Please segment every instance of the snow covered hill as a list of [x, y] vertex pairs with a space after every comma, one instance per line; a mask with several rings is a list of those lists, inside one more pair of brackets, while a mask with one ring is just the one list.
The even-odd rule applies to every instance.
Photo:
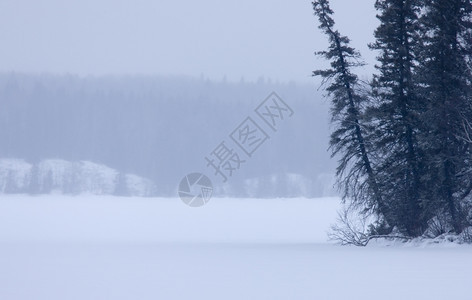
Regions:
[[[105, 165], [87, 161], [81, 161], [73, 162], [60, 159], [51, 159], [43, 160], [36, 164], [30, 163], [22, 159], [5, 159], [0, 159], [0, 194], [15, 194], [19, 193], [36, 194], [62, 193], [75, 195], [85, 193], [99, 195], [139, 196], [165, 196], [169, 194], [158, 189], [152, 180], [132, 174], [124, 174]], [[325, 197], [331, 197], [336, 196], [333, 174], [318, 174], [315, 178], [311, 179], [299, 174], [291, 173], [280, 173], [267, 176], [249, 178], [238, 184], [238, 182], [222, 185], [214, 184], [214, 195], [225, 197], [241, 194], [251, 198], [286, 197], [305, 197], [317, 193]]]
[[104, 165], [88, 161], [84, 161], [72, 162], [59, 159], [51, 159], [43, 160], [36, 164], [32, 164], [20, 159], [0, 159], [0, 193], [12, 194], [17, 193], [42, 194], [54, 193], [75, 194], [80, 194], [84, 193], [100, 195], [141, 196], [152, 196], [156, 194], [156, 189], [154, 184], [151, 180], [131, 174], [125, 174]]

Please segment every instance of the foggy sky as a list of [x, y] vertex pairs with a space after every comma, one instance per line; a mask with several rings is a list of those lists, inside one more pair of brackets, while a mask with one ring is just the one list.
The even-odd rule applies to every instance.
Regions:
[[[311, 71], [323, 65], [323, 60], [315, 58], [312, 52], [325, 49], [327, 42], [317, 27], [317, 19], [312, 15], [311, 1], [293, 0], [249, 0], [229, 1], [207, 0], [196, 1], [190, 0], [177, 1], [169, 0], [85, 0], [75, 1], [53, 0], [1, 0], [0, 5], [0, 72], [10, 71], [25, 72], [69, 73], [82, 75], [130, 74], [186, 75], [220, 80], [225, 76], [230, 81], [249, 80], [256, 80], [261, 76], [274, 80], [304, 82], [311, 81]], [[348, 35], [370, 65], [363, 73], [367, 74], [372, 68], [374, 54], [367, 50], [366, 43], [372, 41], [372, 32], [376, 25], [375, 12], [373, 6], [374, 0], [353, 1], [332, 0], [332, 6], [336, 13], [337, 28], [344, 34]]]

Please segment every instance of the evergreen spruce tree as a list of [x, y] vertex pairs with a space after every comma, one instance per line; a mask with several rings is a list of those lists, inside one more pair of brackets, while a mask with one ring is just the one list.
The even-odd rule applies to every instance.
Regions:
[[331, 68], [313, 72], [329, 83], [327, 90], [332, 99], [332, 118], [338, 128], [332, 133], [330, 145], [334, 153], [341, 156], [337, 172], [342, 187], [343, 199], [376, 213], [380, 223], [369, 234], [354, 232], [347, 216], [340, 219], [347, 226], [335, 227], [334, 237], [345, 243], [364, 245], [381, 230], [388, 231], [396, 226], [406, 238], [420, 236], [435, 223], [443, 232], [450, 231], [460, 233], [471, 224], [472, 211], [472, 3], [468, 0], [377, 0], [375, 5], [379, 13], [378, 17], [381, 23], [375, 32], [376, 42], [369, 46], [379, 52], [377, 70], [371, 85], [372, 91], [368, 96], [359, 92], [361, 86], [357, 77], [352, 72], [352, 68], [359, 66], [359, 55], [349, 44], [349, 39], [333, 29], [332, 11], [327, 0], [313, 1], [314, 11], [320, 22], [319, 28], [329, 37], [329, 50], [318, 53], [331, 62]]
[[7, 173], [6, 177], [6, 181], [4, 189], [4, 193], [9, 194], [19, 193], [20, 191], [18, 184], [17, 177], [14, 170], [8, 170]]
[[54, 188], [53, 170], [48, 170], [47, 174], [46, 175], [45, 173], [43, 178], [41, 178], [40, 184], [41, 188], [39, 192], [48, 194], [52, 192]]
[[116, 178], [116, 182], [115, 186], [114, 195], [121, 196], [128, 196], [130, 195], [127, 184], [127, 178], [126, 174], [120, 172], [117, 176]]
[[29, 193], [35, 195], [35, 194], [39, 194], [41, 192], [40, 175], [38, 164], [34, 164], [32, 168], [31, 173], [29, 184]]
[[369, 111], [369, 116], [375, 126], [372, 139], [374, 151], [379, 159], [375, 161], [377, 177], [379, 187], [388, 197], [388, 208], [393, 216], [393, 224], [388, 224], [396, 227], [405, 234], [409, 236], [419, 236], [425, 230], [428, 216], [424, 215], [422, 211], [422, 202], [423, 198], [421, 178], [421, 161], [422, 151], [418, 144], [417, 134], [422, 128], [419, 117], [424, 108], [423, 101], [417, 94], [417, 85], [415, 76], [419, 47], [419, 25], [418, 14], [420, 10], [420, 1], [414, 0], [377, 0], [375, 4], [380, 24], [375, 31], [376, 42], [370, 45], [371, 49], [379, 51], [377, 68], [380, 74], [374, 76], [372, 85], [375, 102]]
[[472, 3], [468, 0], [428, 0], [422, 22], [424, 44], [421, 55], [421, 67], [420, 71], [423, 97], [427, 100], [427, 105], [426, 113], [422, 115], [422, 121], [427, 127], [427, 132], [422, 140], [426, 153], [427, 168], [425, 175], [428, 184], [429, 196], [431, 200], [426, 209], [439, 216], [444, 215], [451, 230], [460, 233], [466, 225], [466, 218], [469, 208], [464, 206], [464, 201], [472, 189], [472, 162], [470, 158], [472, 153], [468, 132], [472, 121], [472, 76], [470, 58], [472, 51]]
[[342, 36], [334, 27], [333, 13], [327, 0], [312, 1], [314, 12], [320, 23], [319, 27], [329, 38], [329, 50], [316, 53], [330, 61], [331, 68], [312, 72], [314, 76], [321, 76], [324, 82], [329, 83], [326, 90], [331, 97], [332, 104], [331, 109], [332, 121], [337, 127], [331, 136], [330, 146], [333, 156], [340, 155], [339, 164], [337, 170], [337, 174], [344, 200], [348, 199], [354, 204], [364, 209], [365, 212], [373, 212], [388, 218], [388, 212], [379, 189], [369, 153], [365, 129], [363, 122], [363, 110], [367, 100], [360, 91], [361, 87], [358, 77], [351, 70], [355, 67], [362, 66], [359, 53], [349, 45], [349, 40], [346, 36]]

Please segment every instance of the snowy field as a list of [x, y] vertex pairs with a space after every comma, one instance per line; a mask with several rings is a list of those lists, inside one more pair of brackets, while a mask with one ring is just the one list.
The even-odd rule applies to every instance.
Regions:
[[2, 196], [0, 198], [0, 299], [62, 299], [317, 299], [470, 299], [470, 271], [472, 267], [472, 247], [444, 244], [431, 246], [417, 245], [373, 245], [363, 248], [337, 246], [327, 242], [326, 232], [336, 217], [338, 198], [308, 199], [212, 199], [209, 204], [201, 208], [188, 208], [179, 199], [103, 197], [97, 196]]

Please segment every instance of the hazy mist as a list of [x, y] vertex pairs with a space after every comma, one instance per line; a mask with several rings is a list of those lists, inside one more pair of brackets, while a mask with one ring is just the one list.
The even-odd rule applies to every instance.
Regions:
[[[0, 39], [3, 45], [0, 49], [0, 71], [64, 73], [84, 75], [122, 74], [185, 75], [221, 80], [225, 76], [232, 81], [239, 81], [242, 76], [247, 80], [256, 80], [261, 76], [281, 81], [312, 82], [311, 73], [314, 68], [324, 63], [322, 59], [316, 59], [313, 53], [326, 47], [327, 42], [317, 28], [316, 18], [312, 14], [311, 2], [303, 0], [289, 1], [249, 1], [223, 1], [209, 0], [195, 1], [147, 0], [125, 1], [97, 0], [69, 1], [51, 0], [37, 1], [5, 0], [0, 2]], [[339, 29], [353, 40], [353, 45], [359, 48], [372, 68], [374, 54], [367, 50], [366, 43], [373, 40], [372, 33], [376, 23], [373, 1], [347, 1], [337, 0], [332, 3]]]
[[[155, 183], [157, 194], [172, 195], [181, 177], [192, 171], [210, 172], [203, 159], [266, 97], [275, 90], [296, 112], [259, 152], [241, 168], [227, 184], [216, 183], [215, 192], [224, 195], [251, 196], [323, 196], [332, 194], [332, 178], [335, 163], [327, 150], [329, 131], [328, 106], [318, 90], [320, 82], [311, 76], [312, 71], [326, 64], [313, 53], [326, 48], [327, 42], [319, 30], [309, 1], [171, 1], [140, 0], [136, 1], [65, 1], [53, 0], [37, 1], [7, 0], [0, 3], [0, 38], [5, 46], [0, 48], [0, 136], [2, 143], [0, 158], [24, 160], [19, 162], [4, 161], [2, 166], [11, 166], [1, 174], [2, 190], [26, 191], [20, 187], [36, 181], [27, 191], [56, 188], [70, 190], [61, 182], [70, 181], [84, 172], [78, 161], [87, 161], [87, 166], [95, 166], [95, 174], [88, 177], [105, 182], [116, 182], [115, 186], [107, 185], [106, 190], [119, 189], [120, 178], [135, 174], [145, 181], [146, 190], [134, 194], [149, 194], [149, 180]], [[332, 1], [340, 30], [351, 38], [369, 64], [360, 74], [368, 74], [372, 68], [374, 54], [366, 49], [376, 23], [372, 0], [353, 2]], [[61, 178], [52, 185], [51, 176]]]

